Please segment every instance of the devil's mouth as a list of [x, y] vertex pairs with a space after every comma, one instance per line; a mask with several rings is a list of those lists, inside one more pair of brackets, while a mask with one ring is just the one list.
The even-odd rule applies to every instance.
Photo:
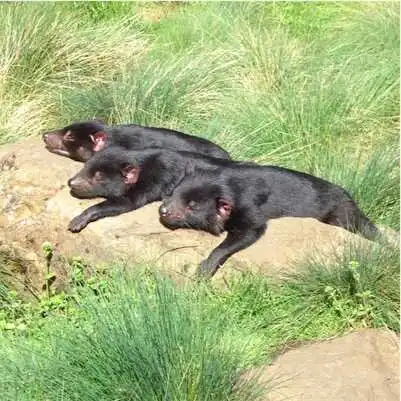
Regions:
[[70, 189], [70, 195], [78, 199], [91, 199], [96, 197], [94, 196], [93, 196], [77, 192], [72, 189]]
[[160, 216], [159, 219], [160, 223], [166, 227], [167, 228], [171, 230], [175, 230], [181, 228], [182, 228], [178, 223], [174, 224], [174, 222], [168, 220]]
[[70, 156], [70, 153], [68, 151], [60, 149], [56, 149], [51, 147], [48, 145], [46, 145], [46, 149], [52, 153], [63, 156], [68, 157]]

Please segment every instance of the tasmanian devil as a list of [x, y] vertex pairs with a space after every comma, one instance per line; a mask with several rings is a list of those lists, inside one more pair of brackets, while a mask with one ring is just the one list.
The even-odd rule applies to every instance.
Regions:
[[162, 224], [171, 229], [186, 228], [201, 230], [217, 235], [227, 230], [227, 235], [223, 242], [212, 251], [208, 258], [201, 263], [198, 273], [205, 276], [212, 276], [230, 256], [254, 243], [264, 234], [268, 220], [286, 216], [315, 218], [324, 223], [342, 227], [352, 232], [358, 233], [371, 240], [375, 240], [379, 233], [378, 229], [361, 211], [351, 197], [343, 188], [311, 175], [279, 167], [239, 164], [225, 161], [225, 166], [214, 170], [195, 171], [195, 173], [187, 175], [175, 189], [170, 197], [165, 198], [159, 209], [160, 220]]
[[[77, 198], [91, 198], [102, 197], [107, 200], [90, 207], [70, 222], [69, 230], [73, 232], [79, 232], [91, 222], [105, 217], [118, 215], [141, 207], [171, 194], [173, 189], [184, 177], [188, 171], [192, 172], [199, 168], [212, 170], [224, 166], [228, 160], [202, 155], [198, 153], [173, 151], [168, 149], [152, 148], [140, 150], [127, 150], [120, 147], [112, 146], [96, 153], [85, 164], [82, 170], [69, 180], [68, 184], [71, 190], [71, 195]], [[241, 162], [230, 162], [234, 164]]]
[[199, 137], [168, 129], [162, 128], [146, 127], [132, 124], [108, 126], [100, 120], [90, 120], [92, 121], [76, 122], [66, 127], [44, 133], [42, 137], [48, 150], [53, 153], [68, 157], [74, 160], [84, 162], [88, 160], [92, 155], [108, 146], [114, 145], [129, 149], [141, 149], [155, 147], [194, 152], [207, 155], [214, 157], [226, 159], [230, 158], [229, 154], [222, 148], [210, 141]]

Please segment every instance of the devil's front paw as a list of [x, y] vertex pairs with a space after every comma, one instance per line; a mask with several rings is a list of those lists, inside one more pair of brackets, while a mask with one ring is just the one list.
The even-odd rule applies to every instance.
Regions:
[[208, 279], [212, 277], [216, 271], [217, 269], [213, 266], [211, 266], [207, 259], [201, 262], [196, 272], [196, 279], [201, 280]]
[[81, 214], [82, 215], [77, 216], [71, 220], [68, 226], [68, 230], [74, 233], [77, 233], [84, 229], [87, 226], [88, 222], [85, 216]]

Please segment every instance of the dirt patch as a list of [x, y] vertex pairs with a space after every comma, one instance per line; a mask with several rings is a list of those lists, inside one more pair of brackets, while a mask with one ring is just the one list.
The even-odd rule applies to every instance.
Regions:
[[[400, 400], [399, 359], [399, 339], [393, 332], [385, 330], [365, 329], [332, 340], [303, 346], [285, 353], [277, 358], [273, 364], [264, 368], [260, 372], [260, 382], [265, 384], [267, 389], [264, 401], [282, 401], [286, 400], [303, 401], [396, 401]], [[256, 370], [251, 370], [252, 375]]]

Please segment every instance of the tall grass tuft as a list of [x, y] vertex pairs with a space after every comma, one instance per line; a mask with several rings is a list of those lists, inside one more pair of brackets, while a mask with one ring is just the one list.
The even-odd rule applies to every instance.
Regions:
[[299, 304], [300, 311], [316, 308], [334, 311], [342, 321], [345, 327], [362, 326], [386, 327], [399, 332], [399, 308], [400, 300], [399, 287], [400, 283], [399, 260], [399, 250], [392, 248], [388, 248], [375, 245], [369, 249], [355, 245], [349, 247], [344, 254], [338, 254], [334, 260], [327, 263], [315, 260], [311, 260], [304, 269], [295, 274], [291, 275], [284, 285], [292, 292], [303, 298], [303, 302]]
[[[363, 51], [361, 47], [354, 48], [354, 53], [350, 54], [347, 46], [352, 47], [353, 40], [351, 36], [356, 29], [357, 22], [351, 27], [344, 28], [345, 32], [335, 37], [329, 44], [317, 42], [306, 44], [289, 36], [285, 31], [281, 33], [264, 28], [243, 28], [240, 42], [243, 56], [235, 87], [227, 96], [226, 106], [221, 115], [231, 115], [228, 125], [231, 136], [228, 146], [237, 157], [279, 162], [300, 166], [323, 149], [328, 149], [335, 154], [360, 146], [369, 154], [377, 146], [387, 142], [394, 143], [398, 142], [399, 88], [399, 60], [393, 56], [399, 54], [399, 41], [394, 40], [386, 46], [392, 48], [392, 53], [382, 47], [382, 37], [376, 36]], [[379, 63], [376, 56], [366, 61], [368, 49], [373, 48], [380, 59]], [[398, 31], [397, 24], [390, 24], [393, 38], [397, 39]], [[372, 21], [358, 20], [360, 30]], [[376, 18], [384, 18], [379, 9]], [[394, 19], [394, 15], [387, 15], [386, 19]]]
[[288, 273], [282, 281], [250, 274], [246, 274], [229, 282], [229, 289], [214, 290], [211, 305], [219, 310], [230, 311], [233, 325], [242, 328], [241, 335], [245, 332], [250, 331], [262, 340], [264, 357], [270, 358], [288, 345], [305, 341], [328, 338], [359, 327], [386, 327], [399, 332], [399, 305], [400, 299], [399, 250], [392, 248], [383, 248], [378, 245], [368, 248], [359, 244], [351, 244], [344, 251], [338, 252], [326, 261], [315, 257], [297, 266], [295, 273]]
[[69, 88], [90, 87], [112, 78], [120, 66], [133, 61], [143, 52], [145, 43], [140, 34], [131, 30], [124, 19], [112, 25], [99, 25], [95, 27], [81, 27], [80, 21], [53, 4], [5, 4], [0, 5], [0, 18], [2, 22], [0, 29], [0, 98], [2, 105], [0, 113], [0, 143], [35, 134], [57, 122], [57, 118], [51, 116], [60, 100], [60, 88]]
[[[246, 346], [227, 341], [227, 315], [223, 313], [211, 316], [202, 311], [205, 298], [194, 296], [188, 292], [178, 292], [170, 282], [161, 279], [130, 282], [120, 277], [111, 284], [108, 291], [99, 298], [88, 298], [84, 304], [86, 319], [82, 319], [80, 327], [62, 325], [52, 329], [40, 347], [20, 352], [21, 359], [7, 361], [9, 373], [0, 372], [6, 394], [18, 394], [23, 401], [35, 392], [35, 401], [44, 398], [48, 400], [136, 400], [140, 401], [153, 400], [254, 400], [256, 388], [252, 383], [243, 381], [240, 376], [243, 366], [241, 354], [247, 352]], [[15, 389], [16, 377], [20, 384]]]
[[235, 63], [232, 55], [219, 50], [199, 54], [194, 52], [178, 57], [165, 57], [161, 59], [152, 59], [134, 69], [130, 68], [122, 72], [115, 81], [92, 88], [85, 88], [80, 91], [75, 90], [67, 93], [61, 111], [62, 119], [66, 121], [94, 114], [104, 116], [112, 123], [134, 122], [140, 124], [175, 128], [188, 132], [195, 131], [198, 135], [211, 136], [202, 131], [202, 125], [198, 122], [210, 119], [222, 105], [222, 93], [227, 83], [226, 74]]

